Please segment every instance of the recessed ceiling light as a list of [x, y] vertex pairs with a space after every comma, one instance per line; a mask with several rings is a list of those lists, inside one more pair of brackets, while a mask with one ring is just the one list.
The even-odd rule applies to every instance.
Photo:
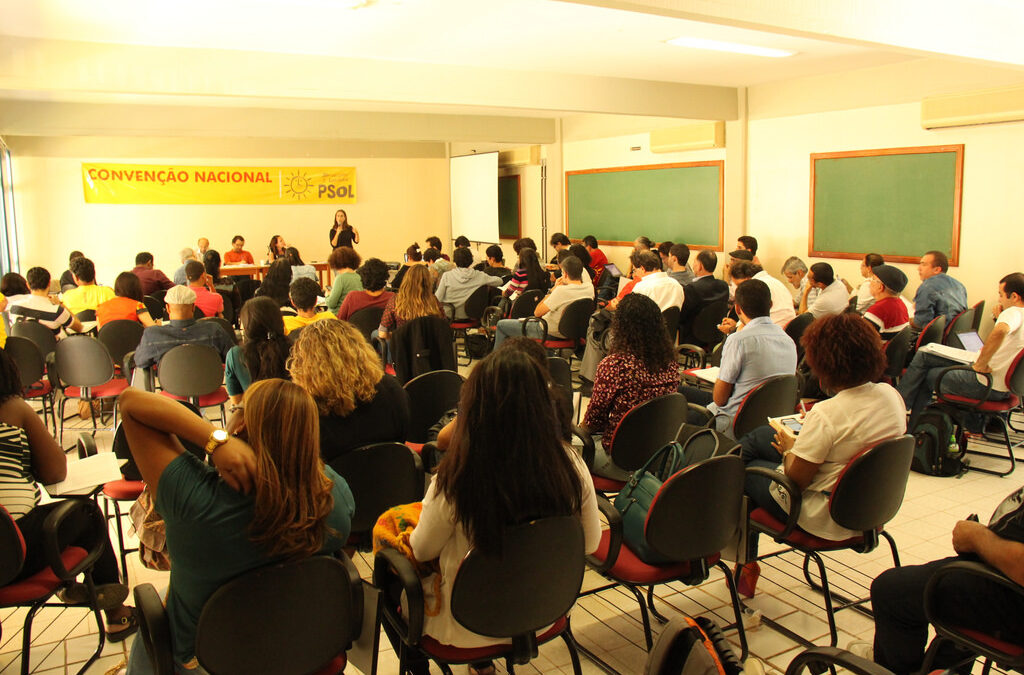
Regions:
[[777, 58], [792, 56], [798, 52], [750, 45], [685, 36], [666, 41], [670, 44], [682, 47], [710, 50], [758, 56]]

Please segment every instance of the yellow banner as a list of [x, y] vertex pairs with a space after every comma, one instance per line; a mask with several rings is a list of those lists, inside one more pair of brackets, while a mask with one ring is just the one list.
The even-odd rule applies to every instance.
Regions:
[[147, 165], [92, 163], [82, 163], [83, 194], [87, 203], [134, 204], [329, 204], [356, 202], [356, 167], [271, 167]]

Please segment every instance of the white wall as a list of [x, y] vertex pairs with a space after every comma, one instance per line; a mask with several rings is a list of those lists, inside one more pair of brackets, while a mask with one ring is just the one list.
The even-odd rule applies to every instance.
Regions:
[[212, 247], [223, 254], [235, 233], [246, 237], [246, 248], [258, 260], [264, 256], [271, 235], [279, 234], [299, 249], [306, 262], [325, 260], [330, 251], [328, 234], [335, 206], [133, 205], [85, 204], [83, 195], [80, 164], [83, 160], [156, 164], [171, 162], [206, 165], [356, 166], [359, 202], [342, 206], [361, 235], [357, 249], [364, 258], [373, 256], [399, 261], [407, 245], [434, 234], [450, 241], [448, 210], [448, 167], [446, 159], [311, 158], [305, 157], [262, 159], [189, 158], [187, 162], [169, 158], [65, 157], [13, 156], [22, 271], [39, 264], [56, 276], [66, 269], [68, 252], [79, 249], [95, 262], [100, 283], [111, 284], [118, 273], [132, 268], [136, 252], [147, 250], [154, 254], [157, 266], [169, 274], [180, 265], [177, 254], [185, 246], [195, 247], [198, 236], [209, 237]]

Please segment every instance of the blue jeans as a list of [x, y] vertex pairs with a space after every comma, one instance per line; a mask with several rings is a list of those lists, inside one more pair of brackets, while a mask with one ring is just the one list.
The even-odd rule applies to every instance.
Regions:
[[[524, 321], [519, 319], [502, 319], [497, 322], [493, 349], [497, 350], [505, 339], [512, 337], [523, 335], [523, 327]], [[527, 336], [533, 338], [538, 339], [543, 338], [543, 329], [541, 324], [537, 322], [531, 322], [527, 325], [526, 332]]]
[[[897, 388], [911, 412], [907, 430], [913, 429], [920, 414], [931, 401], [935, 390], [935, 384], [942, 370], [949, 367], [963, 364], [930, 353], [918, 351], [901, 379]], [[969, 370], [958, 370], [947, 374], [942, 381], [942, 393], [980, 399], [984, 396], [987, 387], [978, 380], [977, 373]], [[992, 390], [986, 400], [1003, 400], [1008, 397], [1008, 393]]]

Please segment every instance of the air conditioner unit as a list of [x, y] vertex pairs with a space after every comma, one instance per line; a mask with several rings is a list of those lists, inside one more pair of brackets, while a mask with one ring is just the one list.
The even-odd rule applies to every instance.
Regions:
[[650, 151], [656, 153], [662, 153], [725, 147], [725, 121], [716, 121], [655, 130], [650, 132]]
[[500, 151], [498, 159], [499, 163], [499, 167], [514, 167], [532, 165], [539, 165], [541, 162], [541, 149], [540, 145], [518, 147], [510, 150]]
[[924, 129], [932, 129], [1020, 121], [1024, 120], [1024, 86], [1009, 87], [925, 98], [921, 103], [921, 122]]

